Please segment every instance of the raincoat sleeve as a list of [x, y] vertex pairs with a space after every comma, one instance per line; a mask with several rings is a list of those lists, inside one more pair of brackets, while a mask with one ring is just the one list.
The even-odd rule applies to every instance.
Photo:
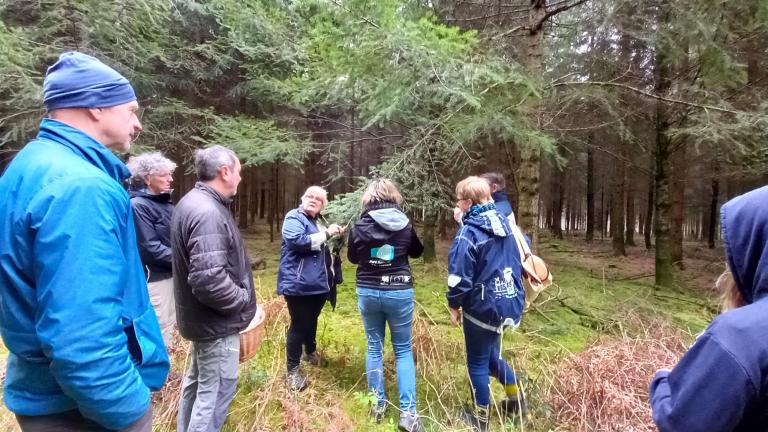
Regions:
[[464, 297], [473, 289], [473, 282], [476, 264], [477, 264], [477, 251], [473, 243], [464, 236], [465, 229], [461, 228], [454, 239], [449, 252], [448, 279], [448, 288], [447, 297], [450, 308], [457, 309], [462, 305]]
[[130, 355], [122, 318], [126, 282], [125, 275], [126, 261], [122, 252], [119, 224], [131, 224], [128, 197], [119, 196], [118, 186], [99, 178], [80, 178], [76, 181], [61, 180], [40, 193], [29, 203], [28, 214], [36, 233], [34, 244], [36, 294], [40, 313], [35, 317], [37, 333], [43, 351], [50, 361], [50, 370], [66, 395], [73, 399], [84, 416], [110, 429], [123, 429], [139, 419], [150, 406], [150, 391], [143, 381]]
[[704, 333], [694, 344], [671, 372], [667, 371], [657, 372], [650, 386], [650, 396], [653, 419], [661, 432], [695, 432], [732, 431], [739, 422], [751, 400], [757, 396], [756, 385], [750, 378], [743, 367], [732, 354], [709, 333]]
[[282, 236], [286, 246], [296, 252], [305, 253], [313, 251], [319, 251], [323, 243], [327, 240], [325, 232], [321, 231], [316, 233], [311, 234], [307, 232], [307, 227], [299, 218], [298, 211], [291, 211], [285, 217], [282, 230]]
[[163, 244], [155, 228], [157, 221], [152, 217], [151, 212], [146, 209], [144, 205], [138, 202], [132, 201], [137, 240], [139, 252], [143, 263], [158, 265], [170, 269], [172, 266], [172, 253], [171, 248]]
[[224, 314], [232, 314], [238, 312], [249, 303], [250, 299], [249, 287], [242, 286], [238, 281], [234, 281], [227, 270], [229, 251], [232, 233], [226, 226], [226, 222], [217, 210], [213, 209], [209, 212], [202, 212], [196, 215], [191, 221], [188, 244], [189, 256], [189, 271], [187, 279], [193, 295], [203, 304]]
[[348, 259], [351, 263], [355, 264], [359, 264], [359, 255], [357, 237], [356, 230], [353, 226], [349, 232], [348, 237], [348, 242], [347, 253]]

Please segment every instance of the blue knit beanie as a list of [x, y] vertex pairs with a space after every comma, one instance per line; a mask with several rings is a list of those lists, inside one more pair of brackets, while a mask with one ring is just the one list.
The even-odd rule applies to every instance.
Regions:
[[137, 100], [134, 91], [127, 79], [110, 67], [93, 57], [79, 52], [71, 51], [61, 54], [58, 61], [48, 68], [43, 86], [44, 96], [44, 103], [48, 111], [63, 108], [106, 108]]

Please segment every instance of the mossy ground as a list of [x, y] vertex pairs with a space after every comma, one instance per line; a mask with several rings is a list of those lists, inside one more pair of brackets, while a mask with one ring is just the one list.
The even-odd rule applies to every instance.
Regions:
[[[631, 248], [629, 257], [612, 258], [609, 243], [599, 242], [589, 245], [575, 239], [560, 241], [544, 239], [540, 249], [553, 269], [556, 284], [543, 294], [535, 306], [527, 312], [519, 329], [505, 334], [503, 344], [505, 356], [512, 361], [528, 394], [532, 415], [525, 423], [516, 420], [500, 423], [498, 413], [493, 414], [494, 430], [531, 431], [567, 430], [567, 426], [559, 425], [544, 400], [552, 385], [552, 373], [558, 362], [599, 338], [648, 332], [648, 318], [669, 320], [692, 335], [702, 330], [716, 313], [715, 298], [708, 288], [720, 269], [718, 254], [690, 244], [696, 251], [681, 279], [683, 287], [675, 291], [657, 290], [652, 283], [652, 257], [643, 248]], [[331, 363], [325, 368], [303, 366], [313, 380], [310, 389], [297, 395], [291, 394], [284, 389], [286, 310], [274, 291], [279, 257], [279, 242], [269, 244], [267, 235], [249, 231], [246, 237], [251, 254], [265, 258], [266, 268], [254, 273], [259, 303], [268, 305], [269, 321], [265, 340], [258, 354], [248, 363], [241, 365], [239, 386], [224, 431], [308, 430], [355, 431], [396, 431], [398, 417], [394, 357], [390, 346], [385, 346], [385, 372], [387, 393], [393, 403], [381, 425], [370, 421], [368, 411], [369, 397], [365, 379], [365, 359], [366, 345], [354, 288], [354, 266], [344, 263], [345, 281], [339, 288], [337, 309], [333, 312], [327, 304], [320, 318], [317, 343]], [[414, 326], [414, 350], [417, 361], [418, 408], [428, 431], [466, 430], [455, 415], [462, 405], [471, 400], [465, 366], [463, 337], [460, 329], [451, 324], [444, 296], [447, 271], [445, 254], [449, 243], [438, 241], [438, 260], [428, 264], [416, 259], [412, 263], [416, 284], [416, 316]], [[175, 430], [174, 414], [176, 398], [171, 387], [155, 403], [155, 430]], [[168, 386], [178, 386], [178, 376], [185, 368], [184, 342], [180, 342], [180, 348], [174, 356], [174, 369], [177, 379]], [[3, 430], [15, 427], [11, 413], [3, 408], [0, 426]], [[494, 398], [499, 400], [504, 396], [500, 386], [492, 382]]]

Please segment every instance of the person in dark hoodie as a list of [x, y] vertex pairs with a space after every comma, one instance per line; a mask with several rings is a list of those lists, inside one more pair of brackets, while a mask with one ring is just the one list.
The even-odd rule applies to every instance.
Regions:
[[411, 345], [414, 304], [414, 286], [408, 258], [419, 258], [423, 251], [423, 246], [407, 216], [403, 212], [401, 207], [403, 199], [393, 182], [387, 179], [376, 179], [368, 187], [362, 197], [363, 212], [350, 232], [348, 242], [348, 257], [351, 263], [358, 264], [356, 277], [358, 303], [367, 339], [366, 374], [369, 390], [378, 398], [372, 413], [377, 422], [382, 420], [386, 407], [383, 374], [383, 346], [386, 325], [389, 325], [396, 362], [400, 414], [399, 430], [414, 432], [423, 430], [420, 420], [416, 413], [416, 386], [415, 367]]
[[176, 164], [158, 152], [150, 152], [129, 158], [126, 164], [131, 173], [129, 192], [137, 236], [138, 249], [145, 272], [151, 303], [157, 315], [166, 347], [170, 350], [176, 317], [172, 268], [172, 253], [170, 243], [170, 224], [172, 212], [174, 207], [171, 201], [171, 187]]
[[449, 269], [447, 298], [452, 321], [457, 325], [463, 325], [466, 346], [467, 364], [474, 397], [474, 407], [468, 407], [460, 413], [460, 417], [475, 430], [487, 431], [490, 400], [489, 375], [493, 375], [504, 387], [507, 397], [501, 404], [501, 411], [508, 416], [519, 414], [524, 415], [527, 411], [525, 400], [518, 386], [514, 371], [501, 356], [500, 340], [503, 330], [508, 327], [515, 328], [519, 325], [524, 306], [525, 292], [522, 284], [520, 254], [513, 234], [505, 216], [496, 209], [488, 183], [480, 177], [471, 176], [458, 183], [456, 187], [457, 206], [463, 215], [449, 253]]
[[505, 178], [501, 173], [495, 172], [487, 172], [479, 176], [489, 183], [491, 190], [491, 197], [497, 209], [503, 216], [508, 218], [514, 212], [509, 201], [506, 189]]
[[750, 432], [765, 431], [768, 426], [768, 312], [768, 215], [765, 208], [768, 198], [768, 185], [737, 197], [723, 205], [721, 212], [721, 224], [728, 266], [731, 276], [720, 277], [725, 281], [724, 309], [732, 308], [717, 316], [672, 370], [661, 370], [656, 373], [650, 386], [650, 401], [654, 420], [660, 432]]

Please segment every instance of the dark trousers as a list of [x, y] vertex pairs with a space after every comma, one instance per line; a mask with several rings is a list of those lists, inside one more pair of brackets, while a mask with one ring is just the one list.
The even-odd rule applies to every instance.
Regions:
[[318, 318], [323, 307], [327, 299], [327, 294], [318, 294], [320, 295], [297, 296], [284, 296], [286, 301], [291, 321], [288, 330], [286, 344], [287, 369], [292, 370], [299, 366], [302, 353], [302, 346], [307, 354], [313, 353], [316, 349], [316, 335]]
[[487, 407], [490, 403], [489, 375], [494, 377], [503, 385], [516, 384], [516, 377], [514, 371], [500, 355], [500, 334], [479, 327], [464, 318], [463, 324], [467, 358], [467, 363], [470, 380], [474, 393], [476, 405]]
[[[72, 410], [61, 413], [38, 416], [15, 415], [22, 432], [104, 432], [109, 430], [90, 420], [82, 416], [78, 410]], [[122, 430], [124, 432], [152, 432], [152, 410], [150, 407], [142, 417], [127, 428]]]

